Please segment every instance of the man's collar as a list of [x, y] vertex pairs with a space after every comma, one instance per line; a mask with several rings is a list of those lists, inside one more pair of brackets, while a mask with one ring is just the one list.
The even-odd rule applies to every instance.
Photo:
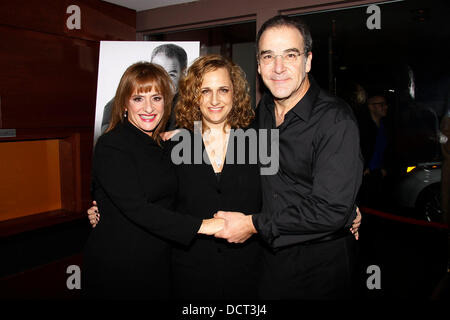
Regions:
[[315, 81], [311, 75], [308, 75], [310, 86], [305, 94], [302, 98], [291, 110], [294, 113], [304, 121], [308, 121], [310, 117], [316, 98], [320, 91], [320, 88]]
[[[310, 86], [305, 94], [301, 99], [288, 113], [292, 112], [305, 121], [309, 120], [314, 103], [320, 91], [320, 88], [316, 82], [311, 75], [308, 75]], [[275, 107], [273, 96], [269, 92], [269, 94], [263, 96], [263, 99], [266, 99], [263, 104], [269, 111], [273, 112]]]

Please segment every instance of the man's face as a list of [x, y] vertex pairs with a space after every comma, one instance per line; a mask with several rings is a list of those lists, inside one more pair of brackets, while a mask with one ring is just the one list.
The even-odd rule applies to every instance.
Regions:
[[369, 99], [368, 104], [370, 112], [375, 116], [381, 118], [386, 117], [387, 113], [388, 106], [385, 98], [381, 96], [376, 96]]
[[151, 62], [157, 64], [161, 65], [164, 68], [171, 78], [176, 92], [178, 91], [178, 83], [181, 76], [181, 67], [179, 62], [176, 58], [172, 57], [167, 57], [165, 54], [161, 53], [162, 54], [157, 54], [152, 60]]
[[[296, 104], [306, 91], [310, 82], [304, 81], [311, 68], [312, 53], [305, 58], [303, 38], [301, 34], [296, 28], [288, 26], [282, 26], [280, 27], [272, 27], [263, 32], [259, 41], [259, 50], [258, 71], [261, 76], [263, 81], [274, 97], [276, 101], [284, 101]], [[290, 53], [304, 53], [296, 57], [295, 61], [289, 62], [282, 57]], [[261, 57], [265, 54], [269, 54], [275, 57], [272, 63], [265, 64]]]

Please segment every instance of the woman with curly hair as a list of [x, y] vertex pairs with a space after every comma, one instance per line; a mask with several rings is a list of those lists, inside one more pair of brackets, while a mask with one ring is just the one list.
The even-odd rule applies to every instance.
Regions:
[[[243, 129], [243, 135], [252, 123], [254, 115], [249, 94], [248, 84], [240, 67], [219, 55], [208, 55], [198, 58], [189, 68], [185, 77], [180, 81], [179, 94], [175, 115], [178, 127], [188, 129], [190, 137], [190, 159], [176, 166], [176, 170], [178, 178], [177, 211], [199, 217], [210, 217], [219, 210], [224, 210], [257, 213], [261, 208], [260, 172], [258, 164], [249, 162], [250, 141], [245, 140], [245, 148], [238, 150], [238, 144], [231, 140], [236, 137], [232, 131], [236, 129]], [[189, 247], [174, 246], [173, 255], [173, 262], [175, 297], [181, 299], [256, 299], [256, 291], [259, 274], [260, 258], [262, 248], [256, 236], [242, 244], [230, 244], [226, 240], [205, 236], [197, 236]], [[202, 159], [207, 159], [200, 164], [195, 163], [195, 127], [200, 126]]]
[[[174, 211], [191, 216], [201, 221], [212, 218], [214, 213], [221, 210], [256, 213], [261, 211], [261, 195], [259, 165], [250, 161], [250, 141], [245, 140], [244, 156], [240, 144], [231, 142], [235, 137], [231, 131], [235, 129], [243, 129], [244, 134], [254, 118], [248, 87], [244, 72], [234, 63], [218, 55], [209, 55], [198, 58], [189, 69], [185, 77], [180, 81], [179, 92], [179, 99], [175, 108], [177, 125], [190, 140], [188, 145], [191, 150], [185, 150], [191, 159], [175, 166], [178, 184]], [[226, 240], [198, 234], [187, 246], [173, 243], [172, 258], [172, 294], [175, 299], [189, 299], [218, 300], [225, 299], [255, 299], [262, 248], [259, 240], [256, 236], [241, 244], [230, 244]], [[199, 134], [201, 142], [202, 158], [208, 160], [195, 163], [195, 124], [202, 126]], [[99, 222], [99, 216], [96, 206], [87, 210], [93, 227]], [[170, 150], [177, 145], [174, 140], [165, 144]], [[233, 147], [232, 158], [228, 153], [228, 146]]]

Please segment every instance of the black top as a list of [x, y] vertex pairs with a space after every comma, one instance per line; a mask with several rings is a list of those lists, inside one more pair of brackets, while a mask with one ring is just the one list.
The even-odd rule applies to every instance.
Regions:
[[361, 151], [363, 156], [364, 162], [364, 169], [368, 168], [371, 159], [373, 154], [375, 145], [378, 128], [376, 124], [371, 117], [369, 110], [364, 110], [360, 115], [358, 119], [359, 126], [360, 130], [360, 137]]
[[[257, 282], [259, 279], [259, 272], [261, 249], [259, 242], [259, 237], [254, 236], [243, 244], [229, 244], [226, 240], [205, 236], [198, 236], [189, 248], [181, 246], [173, 250], [174, 261], [173, 265], [175, 292], [176, 297], [182, 299], [256, 299]], [[245, 164], [237, 164], [236, 158], [237, 154], [236, 149], [238, 144], [234, 143], [234, 164], [230, 163], [228, 152], [231, 148], [229, 143], [226, 159], [219, 180], [213, 169], [212, 165], [204, 162], [197, 164], [184, 163], [176, 166], [178, 181], [177, 203], [176, 210], [202, 219], [211, 218], [218, 210], [237, 211], [251, 214], [258, 213], [261, 209], [261, 197], [259, 167], [257, 163], [251, 164], [247, 159]], [[189, 132], [191, 152], [189, 159], [194, 163], [195, 151], [193, 133]], [[200, 134], [196, 143], [201, 144], [201, 151], [207, 154]], [[248, 140], [244, 148], [248, 155], [249, 147]]]
[[[350, 225], [356, 214], [354, 202], [362, 180], [363, 163], [360, 151], [358, 127], [350, 107], [344, 102], [320, 89], [314, 80], [310, 77], [311, 85], [304, 97], [285, 116], [284, 122], [279, 126], [279, 170], [277, 174], [262, 176], [263, 207], [262, 214], [253, 217], [254, 224], [262, 238], [275, 248], [319, 238]], [[270, 94], [265, 94], [260, 101], [258, 109], [258, 123], [260, 128], [275, 129], [274, 101]]]
[[92, 177], [92, 196], [97, 202], [102, 215], [99, 224], [93, 229], [86, 245], [83, 270], [84, 290], [93, 296], [116, 298], [168, 298], [170, 290], [170, 249], [169, 240], [188, 245], [196, 235], [201, 223], [201, 219], [169, 210], [174, 204], [177, 182], [173, 165], [161, 147], [150, 137], [127, 121], [110, 132], [103, 135], [98, 139], [94, 153]]
[[[369, 168], [370, 163], [375, 151], [376, 142], [379, 129], [375, 122], [372, 118], [369, 111], [366, 106], [366, 109], [360, 113], [358, 120], [360, 132], [360, 138], [361, 150], [364, 160], [364, 169]], [[390, 166], [389, 156], [388, 155], [392, 153], [391, 147], [391, 141], [389, 132], [387, 127], [382, 118], [381, 121], [383, 124], [387, 139], [387, 145], [383, 155], [381, 168], [386, 169]]]

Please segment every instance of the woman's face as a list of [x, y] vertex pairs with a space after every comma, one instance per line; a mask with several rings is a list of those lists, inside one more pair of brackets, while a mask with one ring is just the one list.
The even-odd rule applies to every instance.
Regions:
[[203, 120], [208, 127], [212, 127], [225, 124], [228, 116], [232, 108], [233, 100], [233, 87], [228, 70], [224, 68], [220, 68], [204, 74], [203, 81], [201, 87], [201, 95], [200, 108]]
[[157, 127], [163, 116], [164, 112], [164, 99], [163, 95], [156, 91], [154, 84], [151, 91], [146, 93], [139, 93], [136, 91], [129, 97], [127, 109], [129, 121], [137, 128], [150, 135], [153, 130]]

